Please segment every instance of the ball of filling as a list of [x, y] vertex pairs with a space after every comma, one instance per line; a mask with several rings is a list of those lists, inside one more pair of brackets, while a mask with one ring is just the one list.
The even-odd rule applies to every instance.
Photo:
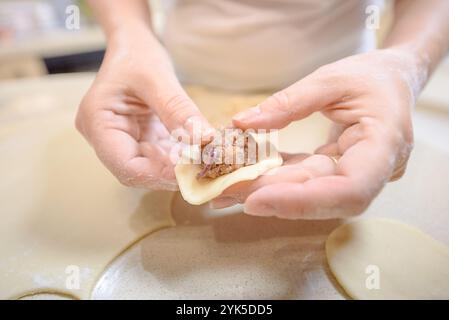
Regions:
[[225, 129], [220, 131], [219, 131], [214, 140], [208, 144], [202, 147], [201, 170], [197, 175], [197, 179], [203, 179], [207, 178], [212, 179], [235, 171], [242, 167], [256, 163], [258, 150], [256, 142], [252, 136], [237, 129]]

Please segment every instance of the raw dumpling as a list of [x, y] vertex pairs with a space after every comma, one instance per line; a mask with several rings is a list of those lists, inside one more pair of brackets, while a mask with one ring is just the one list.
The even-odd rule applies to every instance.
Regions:
[[257, 163], [243, 167], [233, 172], [214, 179], [197, 179], [197, 174], [201, 171], [200, 164], [186, 164], [180, 163], [175, 166], [175, 173], [181, 194], [185, 200], [191, 204], [199, 205], [211, 200], [219, 195], [230, 186], [242, 181], [251, 180], [255, 179], [270, 169], [282, 165], [282, 159], [280, 155], [277, 151], [274, 145], [270, 143], [270, 134], [254, 134], [253, 136], [259, 146], [268, 144], [270, 147], [270, 153], [260, 152]]

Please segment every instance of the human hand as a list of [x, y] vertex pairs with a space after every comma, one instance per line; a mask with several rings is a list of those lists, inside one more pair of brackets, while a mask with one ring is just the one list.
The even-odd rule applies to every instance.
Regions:
[[291, 86], [275, 94], [257, 106], [235, 116], [233, 120], [234, 125], [241, 128], [261, 128], [265, 129], [282, 128], [291, 122], [305, 118], [314, 112], [321, 112], [335, 123], [338, 130], [334, 130], [333, 138], [318, 149], [314, 155], [290, 157], [281, 168], [274, 169], [253, 181], [239, 183], [229, 188], [211, 203], [213, 207], [225, 207], [239, 202], [244, 204], [245, 210], [248, 214], [296, 219], [322, 219], [347, 217], [362, 212], [379, 192], [387, 181], [399, 178], [404, 172], [413, 144], [411, 113], [419, 89], [426, 76], [420, 69], [413, 56], [398, 49], [386, 49], [350, 57], [322, 67]]
[[195, 105], [182, 88], [175, 75], [166, 52], [153, 36], [148, 28], [139, 26], [128, 26], [111, 36], [106, 54], [100, 70], [94, 82], [81, 103], [76, 120], [76, 127], [90, 143], [105, 166], [125, 185], [155, 189], [177, 190], [177, 185], [174, 174], [174, 162], [169, 156], [175, 144], [169, 133], [176, 132], [177, 136], [182, 135], [191, 136], [195, 125], [195, 130], [201, 129], [205, 137], [214, 130], [201, 114]]

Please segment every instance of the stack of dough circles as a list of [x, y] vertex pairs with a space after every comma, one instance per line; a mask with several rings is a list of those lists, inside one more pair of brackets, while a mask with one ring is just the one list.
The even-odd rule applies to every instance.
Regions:
[[331, 271], [349, 296], [356, 299], [449, 299], [449, 248], [417, 229], [396, 221], [385, 219], [369, 219], [356, 221], [339, 227], [330, 234], [326, 243], [326, 254]]

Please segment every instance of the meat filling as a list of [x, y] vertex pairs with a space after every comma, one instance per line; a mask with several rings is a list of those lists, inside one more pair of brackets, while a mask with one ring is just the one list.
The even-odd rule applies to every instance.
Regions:
[[214, 179], [218, 177], [235, 171], [245, 166], [253, 164], [257, 162], [257, 145], [252, 136], [235, 129], [232, 130], [228, 129], [220, 132], [219, 139], [216, 139], [202, 148], [202, 155], [201, 170], [197, 175], [197, 179], [203, 179], [207, 178]]

